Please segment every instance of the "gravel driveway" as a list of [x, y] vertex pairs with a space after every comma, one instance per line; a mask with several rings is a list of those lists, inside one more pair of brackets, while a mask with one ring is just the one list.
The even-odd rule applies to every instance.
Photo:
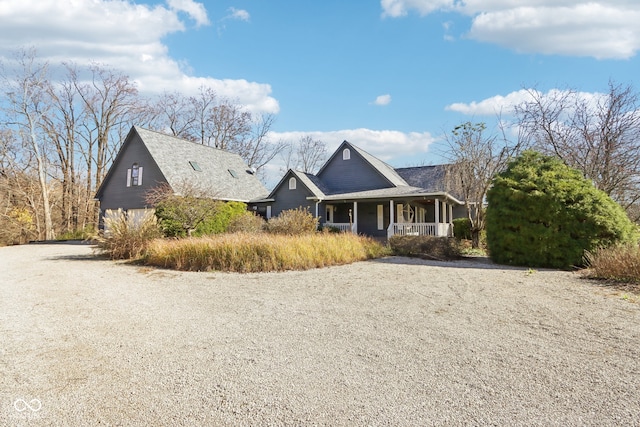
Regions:
[[640, 304], [625, 300], [624, 295], [566, 272], [510, 269], [477, 262], [440, 263], [395, 257], [312, 271], [258, 274], [190, 273], [152, 269], [94, 258], [89, 245], [51, 244], [0, 248], [0, 425], [155, 425], [350, 425], [525, 425], [529, 426], [608, 425], [640, 425]]

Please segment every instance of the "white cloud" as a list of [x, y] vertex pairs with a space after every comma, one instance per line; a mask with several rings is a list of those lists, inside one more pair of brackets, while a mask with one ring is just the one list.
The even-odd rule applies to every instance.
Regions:
[[454, 0], [381, 0], [381, 5], [383, 9], [383, 16], [395, 17], [406, 16], [411, 8], [417, 11], [423, 16], [440, 9], [446, 9], [452, 7], [454, 3]]
[[206, 10], [203, 4], [195, 2], [192, 0], [167, 0], [169, 7], [173, 10], [180, 12], [184, 12], [188, 14], [190, 18], [196, 21], [198, 26], [207, 25], [210, 23], [207, 14]]
[[384, 161], [389, 161], [407, 155], [416, 155], [425, 154], [435, 139], [429, 132], [414, 132], [408, 133], [390, 130], [375, 130], [360, 128], [325, 132], [317, 131], [304, 132], [300, 131], [292, 132], [273, 132], [269, 135], [271, 140], [282, 140], [296, 142], [303, 136], [309, 135], [313, 138], [324, 142], [331, 153], [345, 140], [350, 142]]
[[528, 90], [523, 89], [518, 91], [509, 93], [506, 96], [498, 95], [482, 100], [478, 102], [474, 101], [470, 103], [456, 103], [446, 106], [444, 110], [458, 112], [466, 115], [477, 116], [495, 116], [501, 113], [509, 114], [513, 112], [513, 106], [531, 99]]
[[250, 15], [248, 11], [231, 7], [227, 10], [231, 13], [228, 18], [240, 20], [245, 21], [249, 21], [250, 19]]
[[379, 106], [384, 106], [388, 105], [391, 101], [391, 95], [387, 94], [377, 96], [373, 104]]
[[497, 44], [519, 52], [568, 55], [573, 56], [590, 56], [600, 59], [623, 59], [633, 57], [640, 49], [640, 2], [629, 0], [615, 0], [586, 2], [578, 0], [468, 0], [464, 1], [444, 0], [380, 0], [384, 16], [398, 17], [406, 15], [412, 9], [423, 15], [439, 10], [455, 11], [472, 17], [472, 23], [467, 37], [480, 41]]
[[190, 0], [167, 0], [167, 7], [160, 5], [153, 6], [136, 4], [128, 0], [73, 0], [62, 2], [35, 0], [1, 0], [0, 5], [0, 60], [8, 60], [16, 49], [35, 47], [38, 59], [49, 61], [53, 66], [63, 61], [84, 65], [96, 62], [122, 71], [135, 81], [142, 92], [149, 94], [159, 93], [166, 90], [180, 90], [187, 94], [195, 93], [201, 85], [213, 87], [220, 96], [236, 99], [252, 111], [275, 113], [279, 111], [278, 103], [271, 95], [271, 85], [243, 80], [219, 79], [209, 76], [193, 76], [188, 65], [171, 58], [167, 48], [161, 40], [171, 33], [186, 31], [186, 26], [179, 16], [184, 13], [198, 25], [206, 25], [209, 21], [203, 4]]
[[[504, 95], [497, 95], [477, 102], [475, 101], [468, 103], [456, 103], [445, 106], [445, 110], [458, 112], [470, 116], [491, 116], [495, 117], [502, 114], [511, 115], [514, 113], [514, 107], [523, 103], [533, 101], [533, 94], [544, 102], [545, 99], [559, 99], [567, 96], [574, 97], [587, 104], [595, 107], [599, 101], [602, 101], [603, 94], [597, 92], [593, 93], [585, 92], [571, 92], [561, 89], [552, 89], [544, 93], [540, 92], [535, 89], [523, 89]], [[576, 102], [568, 102], [567, 105], [574, 105]]]

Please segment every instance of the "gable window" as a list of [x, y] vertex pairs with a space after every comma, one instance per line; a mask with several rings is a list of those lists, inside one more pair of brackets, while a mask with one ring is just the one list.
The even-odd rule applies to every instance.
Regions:
[[297, 182], [295, 177], [291, 177], [289, 180], [289, 190], [295, 190], [297, 185]]
[[142, 184], [143, 167], [139, 166], [138, 163], [134, 163], [131, 168], [127, 170], [127, 187], [136, 186], [141, 186]]
[[343, 160], [349, 160], [350, 158], [350, 149], [346, 148], [343, 150], [342, 157], [343, 155]]

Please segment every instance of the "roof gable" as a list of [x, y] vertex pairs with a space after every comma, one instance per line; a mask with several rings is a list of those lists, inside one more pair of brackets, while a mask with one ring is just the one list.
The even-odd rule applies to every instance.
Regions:
[[[263, 196], [268, 192], [252, 171], [246, 165], [239, 155], [172, 136], [133, 126], [114, 162], [114, 166], [124, 154], [128, 146], [137, 135], [144, 146], [148, 151], [159, 170], [173, 190], [178, 192], [186, 185], [192, 186], [216, 199], [246, 201]], [[102, 185], [107, 185], [109, 173]], [[103, 186], [97, 193], [98, 199]]]
[[302, 183], [313, 196], [319, 199], [324, 199], [327, 190], [321, 180], [316, 176], [312, 174], [294, 170], [293, 169], [289, 169], [267, 197], [267, 199], [273, 198], [283, 185], [288, 185], [288, 181], [292, 176]]
[[331, 192], [359, 191], [370, 190], [376, 188], [384, 188], [406, 186], [406, 182], [395, 172], [394, 168], [372, 155], [344, 140], [343, 142], [317, 173], [317, 177], [322, 181]]

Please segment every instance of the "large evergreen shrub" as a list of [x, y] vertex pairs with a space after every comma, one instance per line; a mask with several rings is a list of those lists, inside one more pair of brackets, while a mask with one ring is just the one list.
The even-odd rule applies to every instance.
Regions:
[[494, 178], [492, 187], [487, 195], [487, 241], [491, 257], [497, 263], [535, 267], [567, 268], [583, 265], [584, 251], [617, 243], [632, 242], [637, 238], [635, 225], [631, 222], [621, 207], [602, 191], [598, 190], [576, 170], [564, 165], [560, 160], [531, 151], [526, 151], [508, 166], [507, 170]]

